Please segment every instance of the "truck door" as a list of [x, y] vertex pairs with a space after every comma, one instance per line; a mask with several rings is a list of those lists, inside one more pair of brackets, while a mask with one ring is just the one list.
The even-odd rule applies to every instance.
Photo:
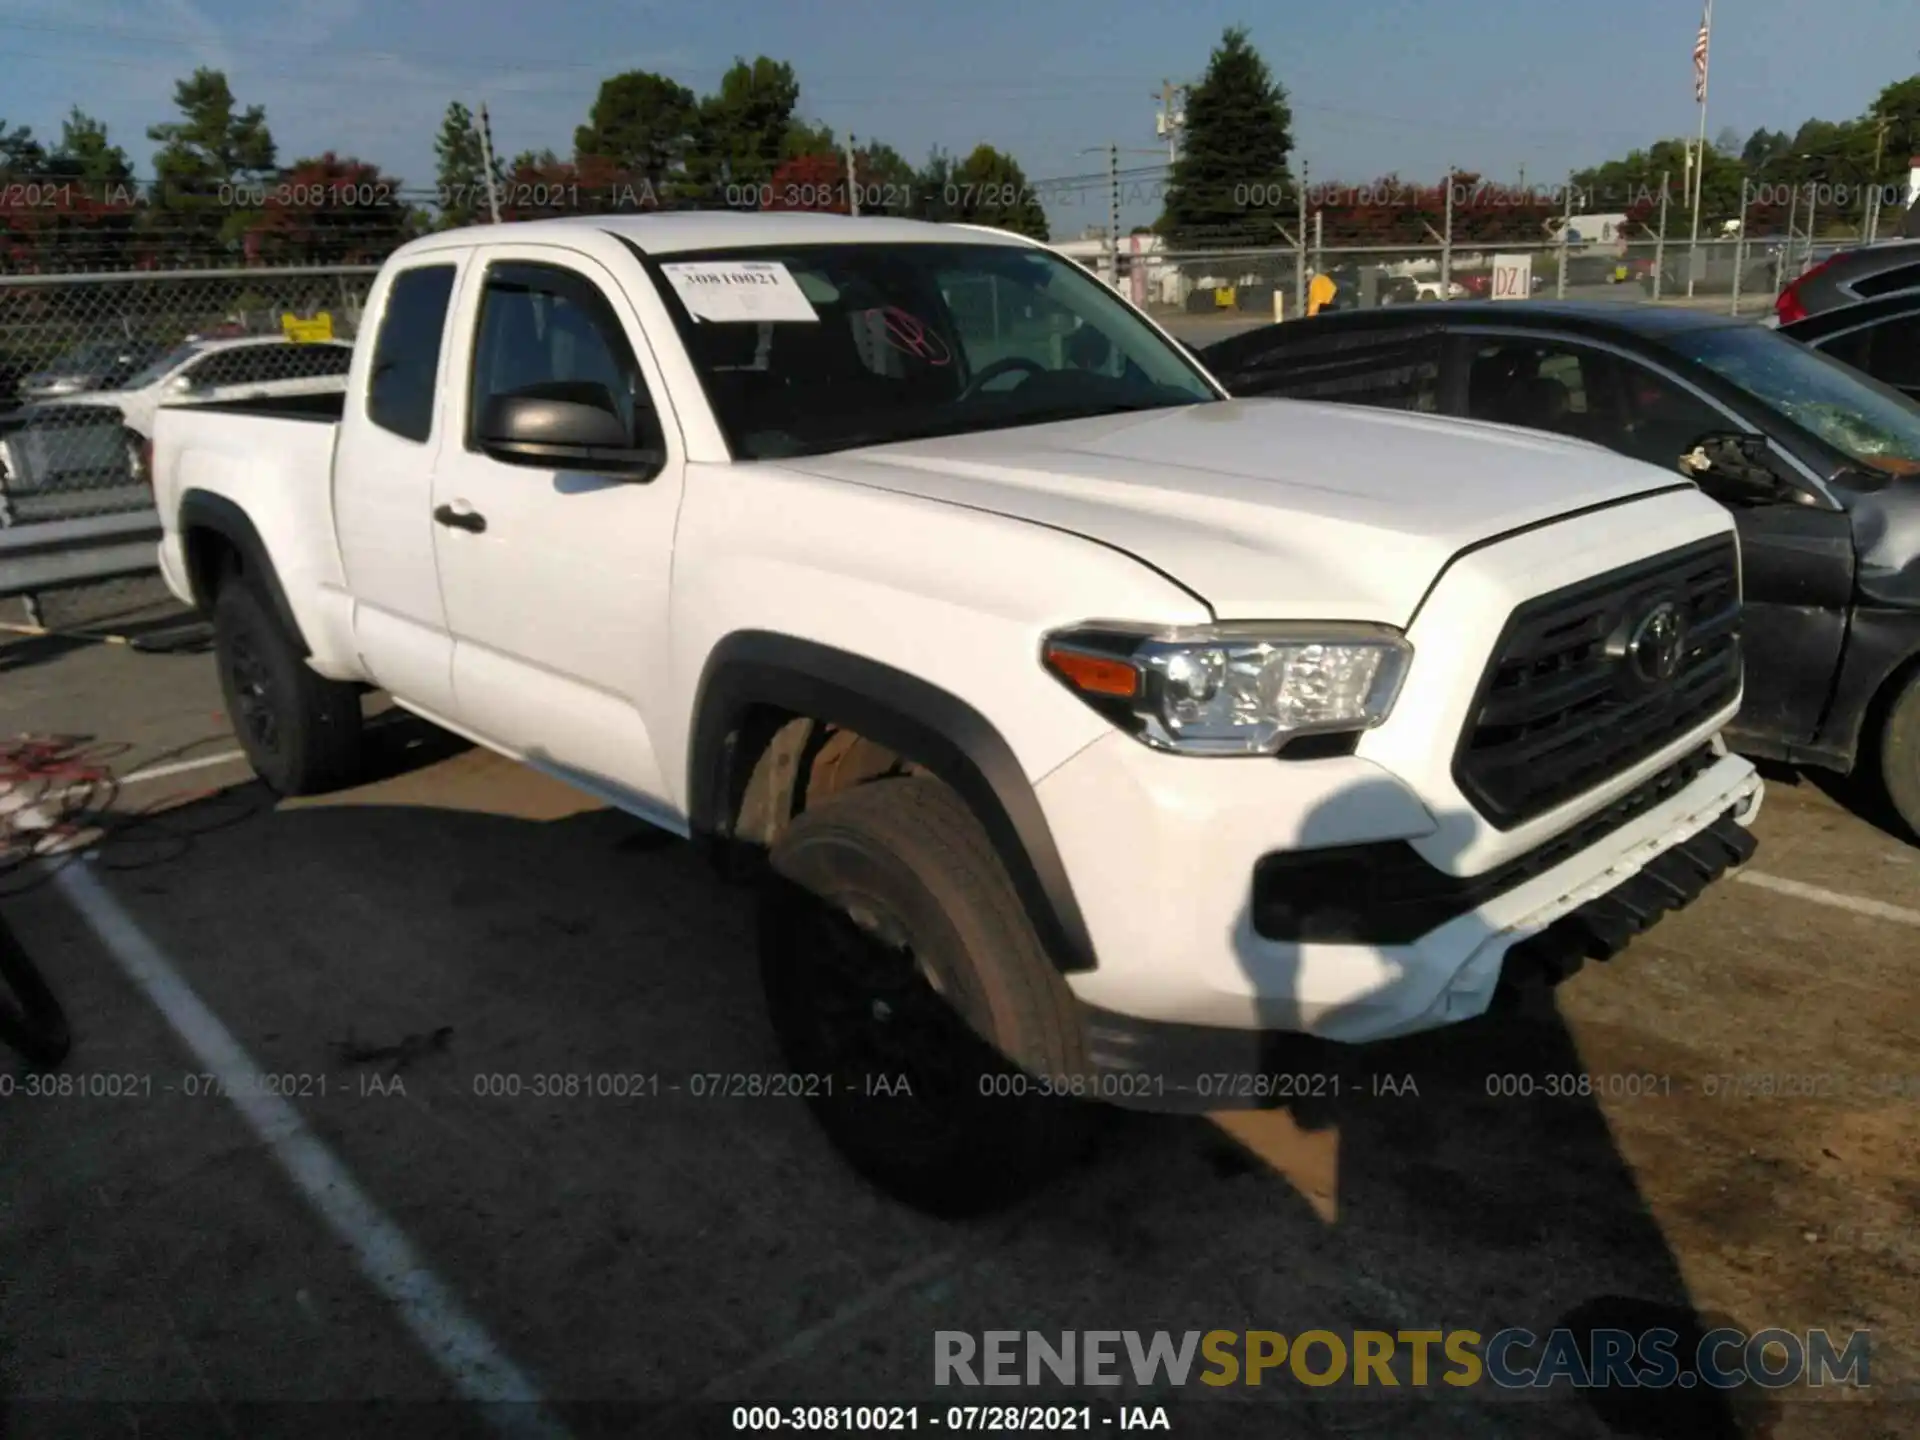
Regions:
[[[494, 245], [467, 276], [455, 351], [464, 363], [434, 479], [432, 514], [439, 576], [452, 632], [456, 714], [475, 734], [625, 808], [678, 828], [677, 785], [668, 785], [653, 742], [663, 718], [648, 711], [666, 697], [667, 611], [673, 538], [683, 481], [684, 448], [670, 413], [657, 403], [664, 385], [637, 314], [621, 283], [598, 261], [562, 246]], [[498, 459], [478, 447], [475, 422], [495, 396], [554, 387], [601, 396], [615, 407], [634, 445], [659, 451], [661, 467], [645, 476], [615, 476]], [[631, 283], [650, 284], [636, 264]]]
[[442, 432], [458, 408], [439, 403], [445, 334], [464, 256], [429, 255], [385, 278], [385, 295], [373, 297], [378, 323], [371, 354], [352, 384], [339, 433], [334, 464], [334, 512], [347, 585], [354, 601], [354, 633], [367, 673], [398, 700], [435, 718], [453, 717], [452, 644], [436, 568], [432, 491], [435, 456]]

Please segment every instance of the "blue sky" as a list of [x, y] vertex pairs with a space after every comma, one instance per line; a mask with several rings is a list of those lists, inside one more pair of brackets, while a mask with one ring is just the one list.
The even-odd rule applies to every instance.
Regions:
[[[412, 184], [432, 184], [432, 139], [448, 100], [488, 101], [500, 151], [568, 146], [601, 77], [629, 67], [660, 70], [705, 91], [736, 55], [763, 53], [795, 64], [808, 117], [889, 142], [916, 162], [935, 144], [962, 151], [983, 140], [1011, 151], [1034, 180], [1103, 170], [1107, 142], [1152, 152], [1159, 81], [1197, 79], [1223, 27], [1243, 21], [1293, 99], [1298, 150], [1316, 179], [1437, 178], [1449, 164], [1531, 184], [1695, 125], [1689, 54], [1701, 14], [1695, 0], [1611, 0], [1605, 4], [1464, 0], [1445, 7], [1402, 0], [1294, 0], [1286, 5], [1132, 0], [974, 0], [940, 5], [862, 0], [704, 0], [674, 7], [651, 0], [307, 0], [281, 6], [237, 0], [0, 0], [0, 117], [50, 135], [74, 102], [105, 120], [144, 177], [151, 168], [145, 126], [171, 117], [172, 82], [199, 63], [225, 68], [242, 103], [264, 103], [284, 160], [330, 148], [375, 161]], [[1709, 129], [1792, 128], [1804, 119], [1854, 116], [1886, 82], [1920, 71], [1920, 5], [1913, 0], [1850, 0], [1842, 9], [1816, 9], [1804, 0], [1719, 0], [1715, 14]], [[1093, 184], [1082, 203], [1051, 206], [1056, 237], [1105, 220], [1105, 190]], [[1128, 208], [1126, 223], [1148, 220], [1157, 206], [1145, 198]]]

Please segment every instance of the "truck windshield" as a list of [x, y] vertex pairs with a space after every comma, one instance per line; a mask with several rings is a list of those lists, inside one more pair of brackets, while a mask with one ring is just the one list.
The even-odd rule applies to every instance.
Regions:
[[656, 267], [665, 299], [736, 457], [767, 459], [1106, 414], [1208, 403], [1222, 398], [1193, 361], [1125, 306], [1102, 281], [1050, 252], [1010, 244], [817, 244], [661, 256]]
[[1842, 455], [1859, 464], [1898, 474], [1920, 473], [1920, 406], [1882, 383], [1776, 332], [1753, 325], [1732, 325], [1679, 334], [1671, 342], [1675, 350], [1729, 380]]

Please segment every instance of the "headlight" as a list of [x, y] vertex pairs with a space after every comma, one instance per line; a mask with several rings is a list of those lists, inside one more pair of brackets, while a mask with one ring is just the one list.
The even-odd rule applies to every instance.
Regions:
[[1361, 732], [1382, 722], [1390, 712], [1413, 652], [1399, 632], [1373, 625], [1237, 623], [1196, 628], [1155, 630], [1121, 625], [1091, 625], [1049, 634], [1041, 649], [1044, 666], [1078, 695], [1150, 747], [1198, 756], [1275, 754], [1297, 736]]

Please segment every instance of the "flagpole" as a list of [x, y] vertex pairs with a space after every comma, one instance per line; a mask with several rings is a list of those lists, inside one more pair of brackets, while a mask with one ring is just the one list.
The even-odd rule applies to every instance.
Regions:
[[1698, 261], [1698, 249], [1701, 199], [1704, 179], [1707, 120], [1707, 85], [1711, 54], [1710, 40], [1712, 0], [1706, 0], [1702, 28], [1707, 37], [1707, 48], [1702, 57], [1699, 104], [1699, 127], [1692, 202], [1692, 236], [1689, 255], [1688, 296], [1694, 296]]

